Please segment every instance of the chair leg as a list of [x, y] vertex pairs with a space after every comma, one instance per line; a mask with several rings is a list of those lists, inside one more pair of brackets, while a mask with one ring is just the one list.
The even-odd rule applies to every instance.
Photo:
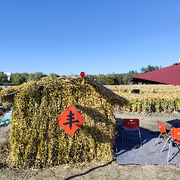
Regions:
[[142, 142], [140, 130], [138, 127], [139, 137], [141, 145], [142, 147]]
[[163, 133], [160, 133], [154, 145], [155, 147], [157, 143], [162, 134]]
[[[171, 156], [171, 160], [173, 157], [172, 148], [173, 150], [172, 146], [173, 148], [173, 141], [171, 139], [171, 143], [170, 141], [169, 146], [170, 151], [169, 149], [168, 154], [167, 162], [171, 161], [170, 160], [170, 154]], [[178, 152], [176, 153], [179, 153], [180, 149], [178, 145]]]
[[169, 162], [170, 158], [170, 154], [172, 158], [172, 142], [169, 143], [169, 148], [168, 153], [167, 162]]
[[121, 140], [123, 146], [123, 127], [121, 130]]
[[160, 152], [161, 153], [162, 153], [164, 148], [167, 143], [171, 138], [171, 136], [169, 136], [164, 145]]

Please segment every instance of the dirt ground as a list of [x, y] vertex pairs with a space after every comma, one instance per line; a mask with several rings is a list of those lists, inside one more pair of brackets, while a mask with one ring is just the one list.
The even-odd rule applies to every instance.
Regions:
[[[165, 166], [159, 165], [118, 165], [115, 160], [111, 162], [102, 162], [95, 165], [91, 164], [87, 164], [83, 166], [79, 167], [67, 166], [60, 166], [46, 169], [36, 170], [31, 170], [11, 169], [0, 163], [0, 180], [44, 180], [48, 179], [57, 180], [71, 180], [82, 179], [105, 180], [126, 179], [130, 180], [133, 179], [144, 180], [144, 179], [148, 180], [152, 179], [156, 180], [172, 180], [180, 178], [180, 165], [169, 165]], [[162, 114], [158, 113], [152, 114], [122, 114], [116, 111], [114, 116], [120, 120], [124, 118], [139, 118], [141, 127], [148, 129], [152, 131], [160, 131], [157, 124], [157, 120], [164, 123], [168, 131], [173, 126], [180, 127], [180, 113], [175, 112], [170, 114]], [[8, 136], [9, 132], [10, 124], [9, 125], [0, 129], [0, 145], [7, 141]]]

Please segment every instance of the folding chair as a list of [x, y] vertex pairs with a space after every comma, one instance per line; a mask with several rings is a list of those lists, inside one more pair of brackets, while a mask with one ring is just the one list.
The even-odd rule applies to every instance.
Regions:
[[160, 152], [162, 153], [165, 146], [166, 146], [167, 142], [169, 142], [170, 143], [172, 138], [174, 137], [174, 130], [177, 128], [173, 127], [171, 129], [171, 133], [167, 139], [163, 147]]
[[172, 150], [173, 142], [176, 146], [177, 144], [178, 149], [178, 153], [180, 149], [179, 145], [180, 147], [180, 128], [173, 128], [175, 127], [171, 128], [171, 139], [170, 140], [168, 153], [167, 162], [169, 162], [170, 158], [170, 154], [171, 156], [171, 160], [172, 158]]
[[160, 133], [154, 145], [155, 147], [159, 139], [162, 135], [163, 134], [165, 134], [168, 138], [168, 135], [164, 124], [159, 122], [160, 121], [157, 121], [160, 131]]
[[122, 145], [123, 143], [123, 132], [124, 130], [129, 131], [138, 131], [139, 133], [139, 139], [142, 146], [141, 135], [139, 125], [139, 119], [123, 119], [122, 133], [121, 138], [122, 136]]

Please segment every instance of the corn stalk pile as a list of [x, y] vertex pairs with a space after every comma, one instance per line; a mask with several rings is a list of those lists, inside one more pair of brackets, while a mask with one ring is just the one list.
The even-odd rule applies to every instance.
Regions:
[[[29, 86], [15, 94], [10, 98], [2, 98], [2, 100], [7, 99], [14, 103], [11, 118], [11, 125], [9, 141], [10, 143], [10, 150], [9, 163], [11, 166], [28, 168], [31, 167], [39, 168], [67, 163], [79, 163], [97, 161], [108, 161], [112, 160], [114, 156], [113, 149], [115, 133], [115, 121], [112, 109], [113, 105], [121, 106], [128, 101], [126, 101], [101, 85], [87, 78], [71, 78], [67, 79], [59, 79], [56, 81], [39, 85], [34, 85], [30, 84]], [[56, 119], [71, 103], [86, 119], [73, 136], [70, 136], [57, 124]]]

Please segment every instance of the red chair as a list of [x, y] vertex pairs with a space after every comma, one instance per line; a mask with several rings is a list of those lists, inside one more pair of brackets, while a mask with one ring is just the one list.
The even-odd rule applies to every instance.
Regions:
[[168, 141], [170, 143], [171, 140], [174, 136], [174, 130], [177, 128], [173, 127], [171, 129], [171, 133], [167, 139], [163, 147], [160, 152], [163, 152], [163, 150], [167, 143]]
[[158, 122], [159, 130], [160, 128], [160, 133], [154, 145], [155, 147], [159, 139], [162, 135], [162, 134], [166, 134], [164, 135], [168, 136], [166, 129], [164, 124], [159, 122], [160, 121], [156, 121]]
[[139, 133], [139, 139], [142, 146], [141, 135], [139, 125], [139, 119], [123, 119], [122, 133], [121, 137], [122, 135], [122, 145], [123, 143], [123, 132], [124, 130], [129, 131], [138, 131]]
[[172, 150], [173, 142], [176, 146], [177, 144], [178, 149], [178, 153], [180, 149], [179, 145], [180, 147], [180, 128], [173, 128], [175, 127], [171, 128], [171, 142], [170, 140], [168, 154], [167, 162], [169, 162], [170, 158], [170, 153], [171, 155], [171, 160], [172, 158]]

